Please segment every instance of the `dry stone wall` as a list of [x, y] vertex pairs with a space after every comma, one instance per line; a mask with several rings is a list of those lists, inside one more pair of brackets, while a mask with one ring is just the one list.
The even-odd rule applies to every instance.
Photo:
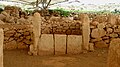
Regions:
[[[41, 33], [44, 34], [56, 34], [73, 35], [80, 35], [84, 34], [82, 38], [86, 39], [85, 38], [87, 37], [87, 46], [83, 45], [84, 48], [88, 50], [90, 50], [88, 49], [95, 50], [92, 48], [94, 48], [93, 46], [101, 48], [105, 47], [109, 47], [109, 46], [111, 39], [115, 38], [119, 38], [120, 36], [120, 15], [106, 14], [95, 15], [93, 14], [88, 14], [89, 19], [84, 19], [84, 18], [81, 13], [77, 18], [81, 19], [79, 20], [74, 20], [67, 17], [58, 17], [52, 16], [46, 20], [43, 16], [41, 19]], [[17, 29], [15, 28], [4, 28], [4, 33], [5, 38], [4, 39], [4, 48], [7, 49], [25, 48], [28, 48], [29, 45], [33, 44], [33, 30], [28, 28]], [[32, 24], [33, 20], [32, 15], [30, 16], [29, 14], [29, 16], [24, 12], [22, 12], [20, 8], [14, 7], [6, 7], [4, 11], [0, 14], [0, 23], [5, 24], [17, 24], [21, 25]], [[81, 27], [84, 25], [87, 25], [87, 27]], [[86, 30], [85, 28], [91, 28]], [[85, 42], [86, 40], [83, 40], [84, 43]], [[84, 28], [84, 31], [82, 31], [83, 29]], [[90, 33], [89, 34], [88, 32], [90, 31]], [[87, 32], [88, 33], [88, 34], [85, 33]], [[90, 39], [88, 38], [89, 36], [90, 38]], [[90, 26], [89, 24], [90, 22]], [[86, 23], [87, 22], [89, 23]]]
[[119, 29], [120, 27], [119, 22], [120, 24], [120, 20], [119, 17], [120, 19], [119, 15], [115, 15], [111, 14], [109, 15], [98, 15], [91, 20], [91, 26], [90, 24], [91, 28], [90, 26], [91, 31], [91, 35], [90, 42], [93, 43], [94, 43], [95, 47], [104, 48], [104, 47], [108, 47], [110, 43], [111, 39], [115, 38], [119, 38], [120, 36], [120, 30]]
[[50, 19], [42, 23], [42, 34], [61, 34], [74, 35], [82, 35], [82, 25], [81, 21], [76, 20], [78, 21], [74, 20], [72, 20], [68, 18], [56, 17], [51, 17]]
[[33, 35], [32, 31], [26, 28], [22, 29], [12, 29], [4, 28], [4, 49], [10, 49], [23, 48], [28, 48], [29, 45], [33, 44]]
[[[72, 20], [68, 18], [56, 17], [52, 16], [54, 17], [49, 18], [51, 19], [45, 20], [44, 18], [40, 18], [42, 19], [41, 26], [41, 28], [42, 29], [38, 30], [42, 32], [42, 34], [63, 34], [67, 35], [65, 34], [70, 35], [81, 35], [82, 33], [82, 25], [81, 21]], [[4, 49], [12, 49], [27, 48], [34, 43], [33, 37], [34, 37], [33, 29], [25, 28], [15, 28], [16, 27], [11, 28], [3, 27], [4, 33]], [[4, 10], [0, 15], [0, 23], [5, 24], [11, 24], [9, 25], [16, 24], [21, 25], [21, 26], [22, 27], [22, 25], [30, 24], [32, 24], [36, 23], [35, 20], [32, 15], [30, 16], [29, 14], [29, 16], [19, 8], [17, 7], [13, 7], [13, 6], [11, 7], [7, 6], [7, 8], [6, 6]]]

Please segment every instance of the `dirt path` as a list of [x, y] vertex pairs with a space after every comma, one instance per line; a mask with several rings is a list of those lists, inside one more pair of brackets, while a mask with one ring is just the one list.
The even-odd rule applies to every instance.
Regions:
[[85, 54], [76, 55], [72, 55], [56, 56], [43, 56], [45, 57], [37, 56], [31, 56], [27, 55], [27, 50], [4, 50], [4, 67], [106, 67], [107, 53], [107, 49], [98, 49], [94, 52], [90, 52]]

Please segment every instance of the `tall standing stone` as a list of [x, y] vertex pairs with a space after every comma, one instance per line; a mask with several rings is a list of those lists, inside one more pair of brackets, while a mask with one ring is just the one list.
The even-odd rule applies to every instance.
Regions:
[[33, 35], [34, 39], [34, 44], [30, 46], [31, 48], [30, 52], [34, 54], [32, 55], [37, 55], [38, 48], [38, 44], [39, 38], [41, 34], [41, 17], [39, 13], [35, 13], [33, 17], [32, 17], [33, 31], [34, 37]]
[[4, 36], [3, 29], [0, 29], [0, 67], [3, 67], [3, 44]]
[[82, 29], [83, 41], [83, 49], [88, 50], [89, 50], [89, 46], [90, 36], [90, 22], [89, 18], [87, 14], [82, 14], [81, 13], [80, 18], [83, 24]]
[[108, 60], [107, 67], [120, 67], [120, 38], [116, 38], [118, 39], [113, 39], [110, 43], [109, 51], [108, 56]]

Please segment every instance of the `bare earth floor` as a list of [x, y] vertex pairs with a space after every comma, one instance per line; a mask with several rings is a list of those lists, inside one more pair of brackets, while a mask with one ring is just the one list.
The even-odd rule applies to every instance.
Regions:
[[39, 56], [31, 56], [27, 55], [27, 50], [4, 50], [4, 67], [106, 67], [107, 59], [107, 53], [108, 53], [107, 49], [96, 49], [96, 51], [95, 52], [91, 52], [77, 55], [72, 55], [56, 56], [43, 56], [45, 57]]

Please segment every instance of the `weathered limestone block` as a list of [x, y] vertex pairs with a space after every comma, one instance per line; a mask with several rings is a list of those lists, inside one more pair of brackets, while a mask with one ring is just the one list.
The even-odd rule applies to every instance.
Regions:
[[94, 51], [94, 43], [89, 43], [89, 51]]
[[0, 20], [4, 20], [5, 19], [5, 15], [1, 14], [0, 15]]
[[55, 55], [61, 55], [66, 54], [66, 35], [63, 35], [55, 34]]
[[92, 29], [96, 28], [96, 26], [94, 26], [90, 25], [91, 30]]
[[107, 21], [108, 20], [107, 16], [103, 15], [98, 15], [92, 19], [99, 22], [99, 23], [103, 23]]
[[4, 11], [0, 13], [7, 17], [11, 16], [5, 11]]
[[91, 35], [91, 37], [96, 38], [101, 38], [101, 37], [106, 35], [106, 31], [104, 29], [100, 29], [96, 28], [97, 29], [93, 29]]
[[107, 67], [120, 67], [120, 38], [116, 38], [118, 39], [113, 39], [110, 43], [109, 51], [108, 54], [108, 58]]
[[24, 32], [25, 37], [26, 36], [30, 35], [30, 32], [26, 31], [27, 32]]
[[111, 36], [110, 37], [114, 38], [119, 36], [117, 35], [119, 34], [113, 33], [109, 35]]
[[105, 23], [100, 23], [97, 25], [98, 29], [102, 29], [105, 28]]
[[76, 35], [68, 35], [67, 42], [67, 54], [77, 54], [81, 53], [82, 47], [82, 36]]
[[101, 41], [97, 42], [95, 42], [95, 47], [100, 48], [104, 48], [108, 47], [108, 44], [105, 43], [107, 42]]
[[118, 23], [120, 26], [120, 15], [118, 15], [117, 21], [117, 25]]
[[[34, 40], [33, 49], [31, 49], [35, 51], [32, 51], [33, 53], [33, 55], [37, 55], [38, 48], [37, 50], [38, 46], [38, 44], [39, 38], [41, 34], [41, 24], [42, 20], [41, 22], [41, 17], [39, 13], [35, 13], [33, 17], [31, 17], [33, 26], [33, 34]], [[31, 50], [30, 50], [30, 51], [31, 51]]]
[[28, 47], [28, 45], [27, 45], [22, 42], [18, 42], [17, 44], [17, 48], [20, 49], [27, 49]]
[[0, 24], [4, 24], [4, 22], [0, 20]]
[[17, 24], [30, 24], [29, 20], [28, 22], [27, 20], [28, 19], [26, 19], [22, 17], [23, 18], [21, 18], [17, 20]]
[[114, 29], [114, 33], [120, 33], [120, 30], [118, 29]]
[[4, 36], [3, 29], [0, 29], [0, 67], [3, 67], [3, 46]]
[[105, 43], [109, 44], [110, 40], [108, 39], [109, 40], [104, 40]]
[[116, 16], [114, 15], [109, 15], [108, 22], [109, 23], [112, 25], [115, 25], [116, 23]]
[[90, 25], [96, 26], [100, 23], [98, 21], [94, 21], [90, 23], [92, 24]]
[[110, 37], [106, 36], [102, 37], [103, 40], [110, 39]]
[[4, 48], [7, 49], [11, 50], [12, 49], [16, 49], [17, 48], [17, 44], [15, 40], [12, 41], [5, 44]]
[[109, 23], [104, 26], [107, 28], [109, 28], [113, 26]]
[[88, 50], [89, 50], [89, 46], [90, 36], [90, 21], [88, 15], [84, 14], [82, 15], [81, 16], [81, 20], [83, 24], [82, 29], [83, 41], [83, 49]]
[[38, 45], [38, 55], [43, 55], [41, 56], [46, 55], [54, 55], [54, 44], [53, 35], [51, 34], [42, 34]]
[[31, 36], [26, 36], [26, 39], [29, 40], [31, 39]]
[[97, 42], [102, 40], [102, 38], [98, 38], [94, 39], [89, 40], [93, 43], [93, 42]]
[[107, 28], [107, 33], [112, 33], [113, 31], [113, 29], [111, 28]]

